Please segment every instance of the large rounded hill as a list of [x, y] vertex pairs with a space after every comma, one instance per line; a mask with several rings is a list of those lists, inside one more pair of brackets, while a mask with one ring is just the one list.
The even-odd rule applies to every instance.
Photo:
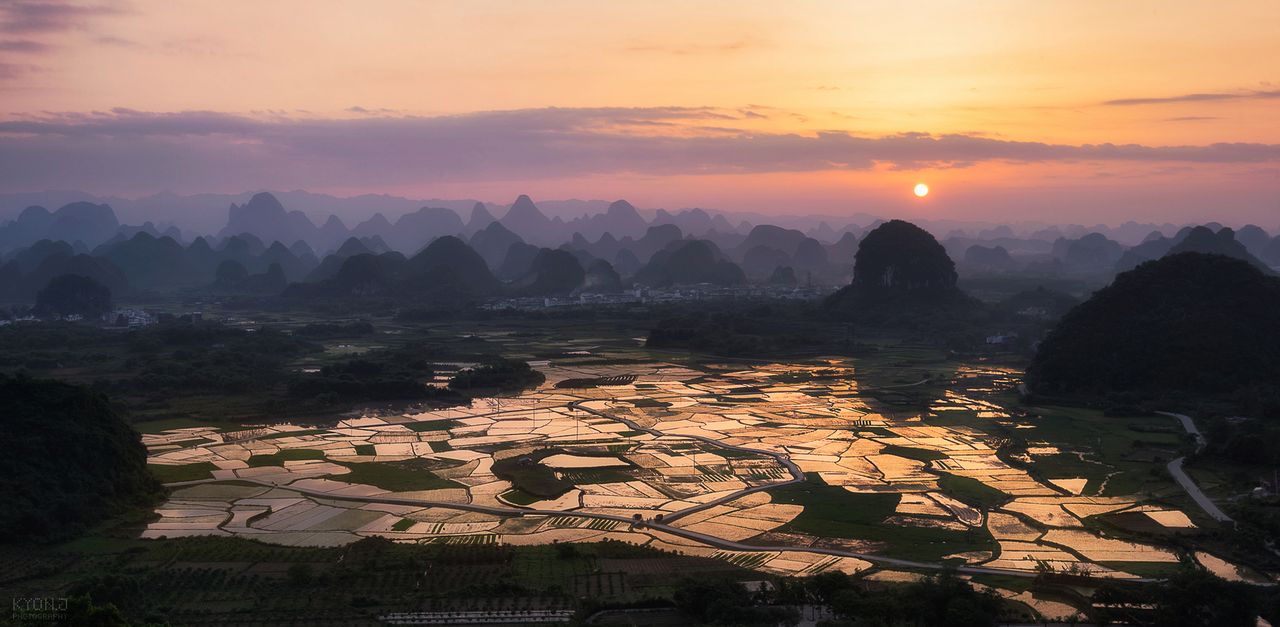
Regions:
[[1070, 311], [1042, 343], [1028, 371], [1028, 383], [1037, 394], [1091, 396], [1125, 393], [1149, 399], [1185, 392], [1189, 394], [1226, 394], [1250, 385], [1280, 382], [1280, 280], [1266, 275], [1246, 261], [1220, 255], [1181, 253], [1150, 261], [1118, 276], [1113, 283]]
[[856, 254], [852, 283], [828, 297], [826, 304], [828, 310], [866, 322], [890, 324], [935, 324], [939, 315], [954, 317], [966, 315], [974, 303], [957, 286], [957, 275], [954, 263], [934, 236], [916, 225], [902, 220], [892, 220], [875, 227], [860, 243]]

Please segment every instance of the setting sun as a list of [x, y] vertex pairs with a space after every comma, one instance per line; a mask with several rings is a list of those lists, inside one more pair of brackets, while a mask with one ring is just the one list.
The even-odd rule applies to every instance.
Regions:
[[917, 183], [914, 187], [913, 192], [915, 196], [920, 197], [925, 197], [929, 192], [929, 188], [927, 184], [923, 183]]

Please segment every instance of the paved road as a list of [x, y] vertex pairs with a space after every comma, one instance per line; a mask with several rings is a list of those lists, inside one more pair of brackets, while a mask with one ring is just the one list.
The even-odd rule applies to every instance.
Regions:
[[[1215, 520], [1221, 522], [1235, 522], [1227, 515], [1204, 493], [1190, 476], [1183, 469], [1184, 457], [1179, 457], [1169, 462], [1167, 468], [1169, 472], [1179, 484], [1205, 513]], [[1156, 412], [1177, 419], [1185, 430], [1196, 438], [1197, 444], [1196, 451], [1200, 452], [1206, 446], [1206, 440], [1189, 416], [1170, 412]]]

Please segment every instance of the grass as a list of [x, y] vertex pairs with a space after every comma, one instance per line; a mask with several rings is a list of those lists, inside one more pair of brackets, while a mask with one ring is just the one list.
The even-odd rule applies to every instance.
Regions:
[[560, 496], [572, 488], [573, 484], [558, 478], [552, 470], [541, 463], [541, 458], [560, 451], [556, 449], [548, 449], [533, 455], [509, 458], [493, 462], [492, 471], [495, 476], [511, 482], [515, 488], [540, 499], [553, 498]]
[[354, 446], [355, 454], [362, 455], [371, 456], [376, 454], [376, 449], [374, 445], [370, 444], [359, 444]]
[[446, 420], [424, 421], [403, 423], [403, 426], [415, 432], [442, 431], [462, 426], [460, 421], [453, 419]]
[[986, 509], [992, 509], [998, 507], [1012, 498], [1008, 494], [986, 485], [975, 479], [941, 472], [938, 484], [939, 488], [943, 493], [969, 505]]
[[938, 561], [949, 554], [978, 550], [994, 550], [995, 544], [985, 529], [955, 530], [884, 524], [884, 519], [893, 514], [901, 498], [897, 493], [853, 493], [841, 487], [827, 485], [815, 474], [810, 474], [808, 482], [780, 487], [769, 491], [776, 503], [797, 504], [805, 507], [801, 514], [786, 525], [783, 530], [827, 538], [846, 538], [866, 540], [882, 544], [884, 548], [881, 552], [889, 556], [926, 561]]
[[416, 521], [405, 518], [407, 519], [402, 519], [393, 524], [391, 528], [394, 531], [405, 531], [412, 527], [416, 524]]
[[631, 399], [625, 401], [638, 408], [661, 408], [670, 407], [671, 403], [649, 398], [642, 398], [638, 399]]
[[570, 469], [562, 471], [562, 476], [576, 485], [581, 485], [625, 482], [635, 480], [635, 476], [624, 470], [612, 468], [602, 468], [600, 469]]
[[201, 437], [191, 439], [173, 442], [172, 445], [183, 448], [192, 447], [213, 442], [213, 440]]
[[[1150, 473], [1152, 468], [1162, 468], [1167, 460], [1182, 454], [1190, 447], [1172, 419], [1162, 416], [1104, 416], [1101, 411], [1087, 408], [1042, 405], [1025, 407], [1036, 415], [1024, 421], [1035, 428], [1022, 430], [1005, 429], [1002, 434], [1017, 444], [1023, 441], [1044, 442], [1059, 447], [1064, 453], [1036, 456], [1027, 470], [1038, 480], [1078, 477], [1087, 479], [1084, 495], [1125, 495], [1159, 490], [1172, 484], [1167, 478]], [[968, 411], [948, 411], [926, 418], [927, 424], [942, 426], [970, 426], [988, 431], [1001, 429], [990, 420], [979, 419]], [[1005, 407], [1018, 407], [1020, 402], [1016, 395], [1006, 394], [989, 399]], [[1016, 445], [1009, 453], [1018, 453]]]
[[168, 430], [199, 427], [211, 427], [221, 430], [235, 430], [244, 429], [243, 425], [234, 423], [207, 421], [203, 421], [190, 418], [169, 418], [165, 419], [138, 421], [131, 423], [134, 429], [143, 434], [158, 434]]
[[543, 499], [542, 498], [531, 494], [519, 488], [515, 488], [506, 492], [501, 495], [502, 499], [513, 504], [527, 506]]
[[370, 485], [390, 491], [397, 492], [454, 488], [462, 488], [462, 484], [440, 477], [426, 467], [427, 461], [419, 459], [411, 459], [398, 462], [368, 463], [358, 463], [342, 464], [351, 469], [350, 473], [329, 476], [334, 479], [345, 482]]
[[311, 449], [283, 449], [276, 453], [264, 455], [253, 455], [247, 461], [248, 467], [283, 466], [286, 461], [321, 460], [326, 459], [323, 451]]
[[165, 465], [149, 464], [148, 468], [155, 477], [162, 483], [171, 483], [211, 478], [211, 473], [218, 468], [210, 462], [199, 462], [185, 465]]

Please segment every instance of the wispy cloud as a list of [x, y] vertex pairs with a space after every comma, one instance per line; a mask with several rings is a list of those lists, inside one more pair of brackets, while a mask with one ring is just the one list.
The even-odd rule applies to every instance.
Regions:
[[1280, 90], [1249, 90], [1237, 92], [1222, 92], [1192, 93], [1160, 97], [1146, 97], [1117, 99], [1105, 101], [1101, 104], [1108, 106], [1125, 106], [1148, 105], [1243, 100], [1263, 100], [1280, 99]]
[[52, 1], [13, 1], [0, 4], [0, 32], [15, 34], [58, 32], [82, 27], [91, 19], [99, 16], [117, 14], [125, 12], [119, 3], [86, 4]]
[[739, 113], [710, 108], [639, 108], [533, 109], [432, 117], [370, 115], [339, 119], [297, 117], [281, 112], [252, 116], [212, 112], [151, 113], [122, 109], [105, 112], [55, 114], [0, 122], [0, 190], [74, 186], [97, 188], [127, 181], [134, 190], [189, 186], [197, 189], [335, 185], [374, 188], [396, 185], [608, 175], [678, 175], [865, 170], [884, 165], [896, 169], [969, 167], [983, 162], [1128, 162], [1154, 164], [1205, 164], [1280, 163], [1280, 145], [1249, 143], [1167, 146], [1110, 143], [1075, 145], [1017, 141], [971, 135], [910, 133], [869, 137], [834, 130], [814, 134], [764, 133], [734, 128], [720, 121]]
[[9, 52], [32, 53], [39, 53], [44, 52], [50, 49], [49, 45], [38, 41], [22, 39], [17, 40], [0, 40], [0, 51]]
[[17, 78], [40, 70], [39, 66], [28, 64], [0, 62], [0, 81], [5, 81]]

